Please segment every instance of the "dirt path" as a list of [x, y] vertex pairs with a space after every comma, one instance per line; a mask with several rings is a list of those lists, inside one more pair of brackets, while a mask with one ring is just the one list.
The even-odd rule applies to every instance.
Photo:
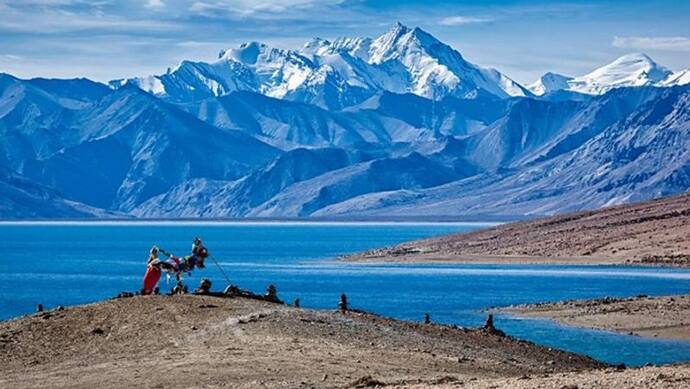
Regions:
[[345, 258], [350, 261], [381, 262], [428, 262], [433, 261], [467, 263], [523, 263], [614, 264], [646, 264], [690, 267], [690, 193], [679, 196], [637, 204], [621, 206], [524, 222], [512, 223], [470, 233], [452, 235], [410, 242], [389, 248], [377, 249]]
[[552, 303], [523, 305], [502, 310], [502, 311], [524, 316], [549, 318], [569, 325], [608, 330], [650, 337], [690, 340], [690, 296], [680, 296], [652, 297], [638, 297], [622, 299], [604, 298], [606, 299], [568, 301]]

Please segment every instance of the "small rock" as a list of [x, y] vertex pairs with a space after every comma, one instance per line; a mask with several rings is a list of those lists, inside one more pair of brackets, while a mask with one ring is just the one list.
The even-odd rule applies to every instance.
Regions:
[[105, 333], [103, 329], [96, 327], [98, 328], [95, 328], [90, 332], [94, 335], [103, 335]]

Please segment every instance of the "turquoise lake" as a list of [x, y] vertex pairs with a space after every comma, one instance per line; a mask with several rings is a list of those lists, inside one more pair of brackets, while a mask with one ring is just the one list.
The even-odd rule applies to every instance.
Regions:
[[[658, 295], [690, 293], [690, 271], [675, 269], [599, 266], [467, 265], [432, 264], [412, 265], [349, 264], [334, 260], [337, 256], [414, 239], [476, 229], [486, 225], [466, 223], [431, 224], [371, 223], [360, 224], [340, 223], [117, 223], [108, 223], [1, 223], [0, 230], [4, 239], [0, 268], [3, 286], [0, 290], [0, 321], [33, 312], [38, 303], [51, 307], [91, 302], [111, 297], [122, 291], [134, 291], [140, 289], [149, 247], [155, 244], [177, 255], [187, 255], [194, 236], [200, 236], [234, 283], [245, 289], [263, 292], [269, 284], [275, 285], [281, 298], [288, 303], [299, 297], [303, 307], [335, 309], [340, 293], [346, 293], [352, 306], [395, 318], [420, 321], [427, 311], [434, 322], [479, 327], [487, 315], [483, 309], [522, 303], [611, 296]], [[562, 326], [549, 321], [498, 315], [496, 325], [511, 335], [542, 344], [586, 354], [603, 361], [631, 365], [690, 361], [690, 342], [651, 339]], [[212, 261], [207, 261], [207, 268], [194, 273], [184, 281], [193, 288], [201, 278], [210, 278], [217, 290], [226, 283]], [[160, 284], [164, 292], [173, 286], [162, 278]]]

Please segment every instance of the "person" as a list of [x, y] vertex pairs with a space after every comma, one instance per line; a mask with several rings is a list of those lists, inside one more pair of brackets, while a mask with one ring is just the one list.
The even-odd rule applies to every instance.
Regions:
[[159, 249], [155, 246], [153, 246], [150, 251], [148, 260], [147, 261], [147, 269], [145, 273], [143, 281], [142, 294], [144, 295], [148, 295], [153, 293], [159, 280], [161, 276], [161, 262], [158, 257]]
[[148, 258], [147, 262], [147, 266], [149, 266], [153, 264], [158, 261], [160, 261], [158, 257], [159, 251], [158, 247], [157, 246], [153, 246], [150, 250], [149, 258]]

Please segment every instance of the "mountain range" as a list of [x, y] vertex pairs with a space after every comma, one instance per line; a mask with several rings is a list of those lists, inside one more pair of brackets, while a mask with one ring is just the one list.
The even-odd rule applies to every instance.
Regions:
[[184, 61], [162, 74], [110, 81], [107, 85], [85, 79], [21, 79], [2, 73], [0, 80], [0, 218], [143, 217], [518, 217], [544, 215], [647, 199], [686, 191], [690, 186], [690, 70], [672, 72], [643, 54], [629, 54], [578, 78], [549, 72], [527, 88], [496, 70], [471, 64], [456, 50], [420, 29], [397, 24], [378, 38], [313, 39], [297, 50], [284, 50], [253, 41], [221, 52], [214, 63]]

